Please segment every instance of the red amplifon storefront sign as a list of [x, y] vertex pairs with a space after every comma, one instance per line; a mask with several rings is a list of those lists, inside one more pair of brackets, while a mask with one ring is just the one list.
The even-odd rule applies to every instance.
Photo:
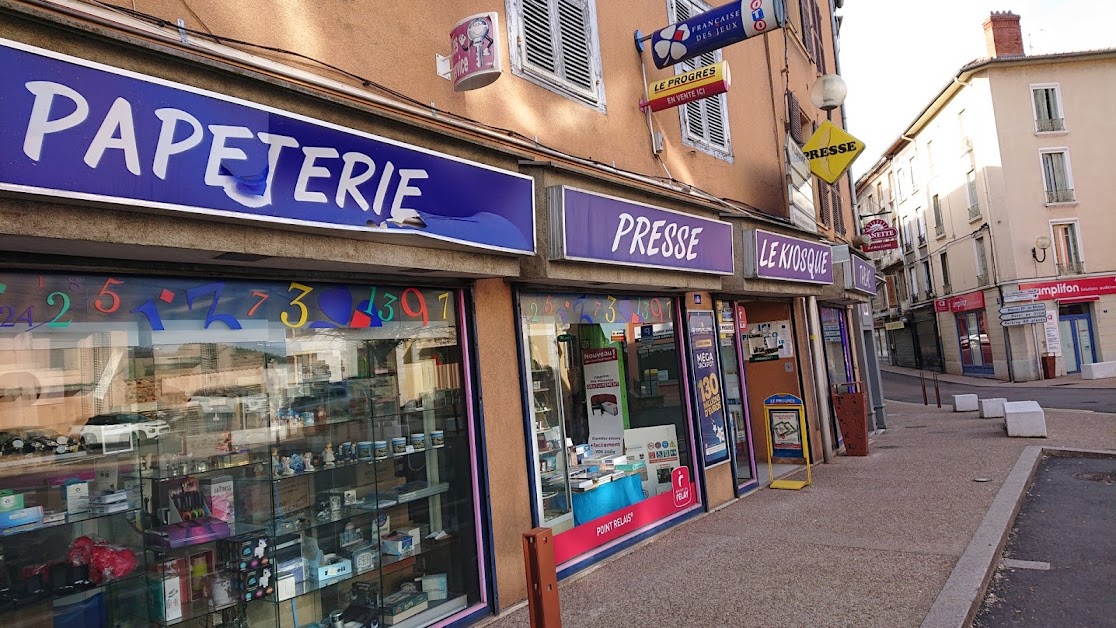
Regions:
[[979, 309], [983, 309], [985, 306], [984, 291], [976, 291], [956, 296], [946, 299], [936, 299], [934, 303], [935, 312], [961, 312]]
[[1046, 300], [1065, 299], [1079, 297], [1092, 297], [1111, 294], [1116, 294], [1116, 276], [1107, 276], [1078, 279], [1028, 283], [1019, 284], [1019, 290], [1038, 289], [1038, 300]]

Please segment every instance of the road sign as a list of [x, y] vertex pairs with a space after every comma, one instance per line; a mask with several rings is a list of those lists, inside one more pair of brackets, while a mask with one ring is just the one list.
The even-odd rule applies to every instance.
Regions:
[[1041, 323], [1045, 323], [1046, 319], [1045, 315], [1041, 315], [1039, 316], [1030, 316], [1026, 318], [1021, 318], [1013, 319], [1001, 318], [1001, 326], [1014, 326]]
[[1028, 289], [1026, 290], [1022, 290], [1004, 293], [1003, 298], [1003, 302], [1011, 302], [1032, 301], [1037, 299], [1039, 295], [1039, 289]]
[[1045, 312], [1014, 312], [1010, 313], [1000, 313], [1000, 320], [1010, 320], [1032, 318], [1041, 316], [1045, 318]]
[[1034, 303], [1032, 304], [1026, 304], [1010, 306], [1004, 306], [999, 309], [999, 312], [1002, 317], [1012, 314], [1031, 314], [1035, 315], [1044, 314], [1046, 309], [1044, 303]]

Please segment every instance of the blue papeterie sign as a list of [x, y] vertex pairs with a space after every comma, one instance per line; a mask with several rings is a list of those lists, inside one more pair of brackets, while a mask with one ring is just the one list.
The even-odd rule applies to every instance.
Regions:
[[527, 177], [273, 108], [0, 39], [0, 189], [13, 191], [190, 213], [203, 216], [254, 220], [270, 224], [338, 229], [372, 238], [423, 237], [455, 245], [519, 254], [534, 253], [533, 179]]
[[652, 34], [652, 57], [657, 68], [663, 69], [782, 26], [785, 21], [785, 11], [781, 0], [740, 0], [717, 7], [681, 22], [666, 27]]
[[732, 226], [728, 223], [562, 186], [548, 188], [552, 231], [551, 236], [552, 258], [565, 259], [728, 275], [734, 273]]

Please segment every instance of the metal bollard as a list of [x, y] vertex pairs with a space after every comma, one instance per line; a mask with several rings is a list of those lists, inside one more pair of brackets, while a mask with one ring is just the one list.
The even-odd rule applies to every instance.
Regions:
[[928, 405], [927, 390], [926, 391], [925, 375], [924, 371], [920, 369], [919, 374], [920, 381], [924, 406]]
[[939, 409], [942, 407], [941, 402], [941, 398], [938, 377], [938, 373], [935, 371], [933, 374], [933, 378], [934, 388], [937, 405]]
[[527, 578], [530, 624], [532, 628], [560, 628], [561, 620], [552, 531], [548, 528], [535, 528], [523, 534], [523, 546]]

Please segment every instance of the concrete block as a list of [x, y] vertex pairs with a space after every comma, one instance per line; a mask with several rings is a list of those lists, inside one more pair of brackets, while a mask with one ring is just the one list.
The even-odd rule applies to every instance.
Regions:
[[1004, 398], [980, 399], [980, 418], [1000, 418], [1005, 416], [1004, 405], [1007, 400]]
[[1083, 380], [1092, 380], [1116, 377], [1116, 361], [1107, 361], [1081, 365], [1081, 375]]
[[953, 406], [955, 412], [959, 412], [978, 411], [978, 395], [974, 394], [961, 394], [953, 396]]
[[1044, 411], [1037, 402], [1033, 401], [1004, 402], [1004, 409], [1005, 423], [1009, 437], [1041, 437], [1045, 438], [1047, 434]]

